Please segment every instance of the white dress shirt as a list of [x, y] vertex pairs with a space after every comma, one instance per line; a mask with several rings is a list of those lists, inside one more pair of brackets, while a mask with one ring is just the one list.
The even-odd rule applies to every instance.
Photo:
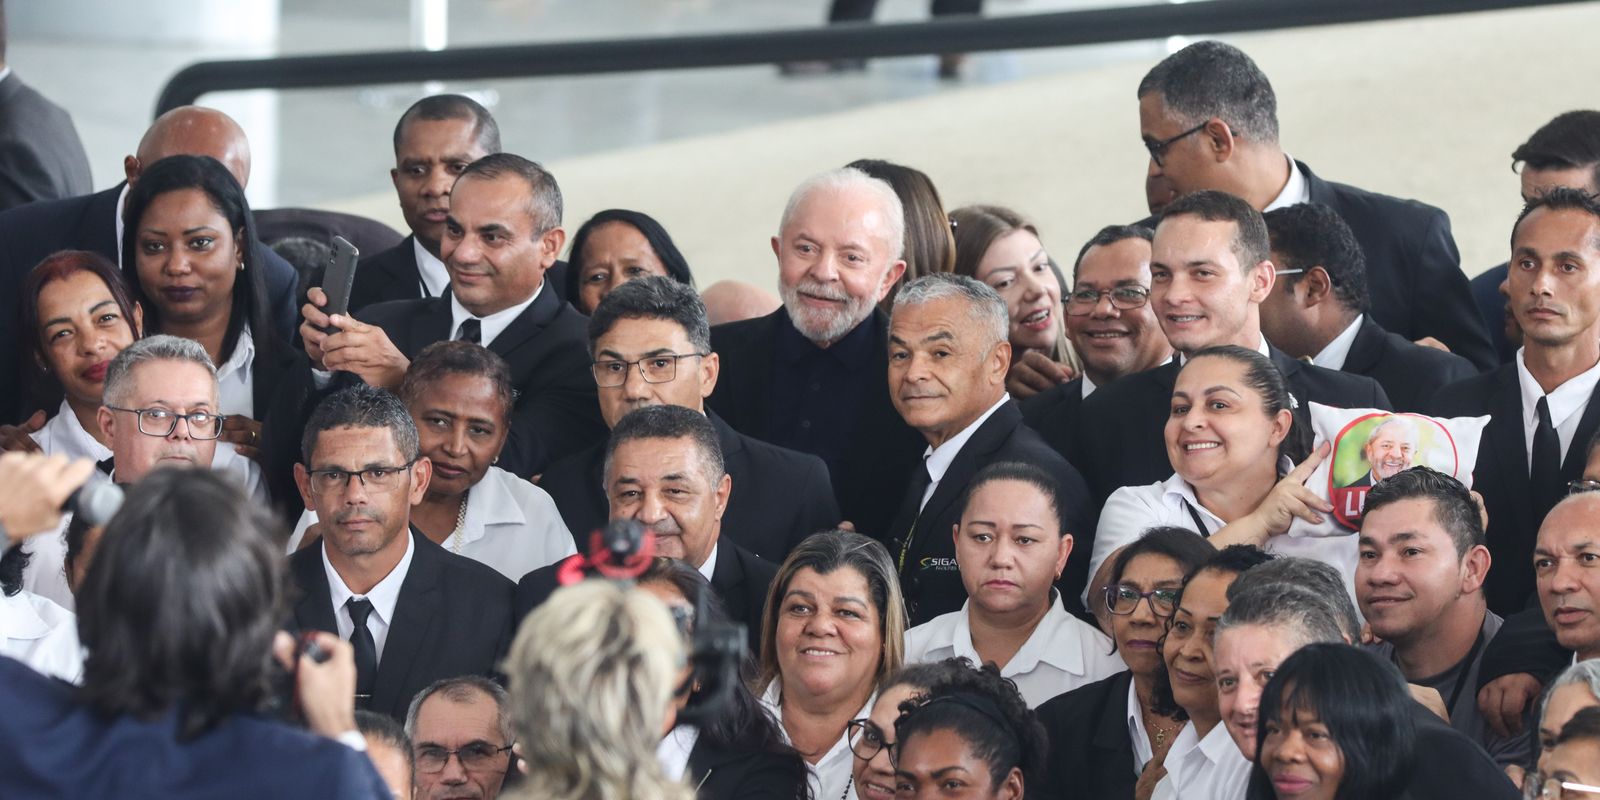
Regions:
[[696, 726], [684, 724], [675, 727], [659, 742], [657, 750], [657, 758], [667, 778], [674, 781], [683, 781], [687, 773], [688, 763], [694, 747], [697, 742], [699, 732]]
[[1309, 184], [1293, 158], [1285, 154], [1289, 170], [1289, 175], [1285, 185], [1278, 195], [1263, 209], [1263, 213], [1285, 207], [1310, 202], [1310, 195]]
[[1364, 318], [1364, 314], [1357, 316], [1353, 322], [1312, 358], [1312, 363], [1316, 366], [1338, 371], [1342, 370], [1354, 340], [1358, 334]]
[[455, 340], [463, 322], [468, 319], [478, 319], [480, 323], [480, 344], [484, 347], [489, 347], [497, 336], [501, 333], [526, 309], [536, 300], [549, 283], [543, 280], [540, 285], [527, 300], [519, 304], [483, 317], [476, 317], [462, 305], [453, 293], [450, 296], [452, 320], [449, 338]]
[[414, 237], [412, 239], [414, 254], [420, 280], [423, 297], [441, 297], [449, 287], [449, 273], [444, 263], [425, 248], [419, 240]]
[[924, 463], [931, 480], [923, 495], [919, 509], [925, 505], [933, 495], [944, 475], [962, 448], [989, 417], [1010, 399], [1008, 393], [1003, 393], [1002, 397], [973, 422], [936, 448], [930, 446], [924, 452]]
[[1135, 759], [1133, 766], [1135, 776], [1142, 772], [1146, 764], [1154, 758], [1154, 751], [1149, 740], [1148, 730], [1143, 720], [1143, 713], [1139, 704], [1134, 683], [1130, 680], [1127, 696], [1127, 722]]
[[[853, 795], [852, 774], [854, 756], [849, 746], [847, 729], [836, 743], [814, 765], [808, 761], [808, 782], [813, 800], [835, 800]], [[774, 680], [762, 695], [761, 701], [777, 722], [786, 742], [792, 744], [783, 723], [781, 701], [781, 680]], [[869, 715], [876, 698], [875, 692], [852, 719], [864, 718]]]
[[[1098, 630], [1067, 612], [1058, 593], [1053, 590], [1049, 609], [1025, 642], [1001, 671], [1002, 676], [1014, 682], [1031, 709], [1058, 695], [1125, 670], [1127, 666], [1113, 650], [1111, 640]], [[976, 665], [984, 662], [971, 642], [970, 599], [960, 611], [946, 613], [907, 631], [905, 663], [931, 663], [955, 656], [963, 656]]]
[[[1254, 348], [1260, 354], [1270, 359], [1271, 355], [1270, 345], [1263, 335], [1258, 336], [1258, 341]], [[1187, 360], [1187, 356], [1181, 353], [1175, 352], [1174, 357], [1178, 359], [1180, 365], [1186, 364]]]
[[118, 197], [114, 215], [117, 253], [117, 262], [120, 266], [123, 262], [123, 243], [125, 228], [124, 216], [125, 202], [131, 188], [130, 184], [124, 183]]
[[253, 363], [256, 353], [250, 328], [246, 324], [241, 331], [234, 348], [227, 360], [217, 366], [216, 373], [219, 395], [219, 404], [223, 414], [256, 418], [253, 394]]
[[712, 579], [718, 556], [718, 550], [720, 542], [714, 544], [705, 561], [698, 567], [698, 571], [704, 576], [709, 583]]
[[[459, 533], [452, 533], [441, 545], [445, 549], [487, 565], [514, 581], [539, 568], [559, 561], [577, 552], [573, 540], [551, 497], [536, 485], [492, 465], [480, 481], [468, 493], [466, 513]], [[307, 529], [319, 520], [315, 511], [307, 510], [301, 516], [286, 548], [290, 555], [300, 549]]]
[[393, 622], [399, 594], [413, 557], [416, 544], [408, 533], [403, 533], [407, 542], [405, 553], [394, 569], [364, 595], [358, 595], [350, 590], [329, 561], [324, 542], [321, 553], [329, 586], [338, 636], [348, 642], [354, 630], [354, 623], [345, 604], [351, 597], [363, 597], [371, 602], [373, 608], [366, 621], [367, 627], [373, 636], [377, 658], [380, 665], [388, 633]]
[[84, 428], [66, 400], [63, 400], [54, 416], [39, 430], [30, 435], [45, 455], [63, 455], [70, 459], [86, 458], [99, 462], [111, 457], [111, 451], [97, 440]]
[[84, 655], [78, 639], [75, 615], [50, 600], [22, 589], [17, 594], [9, 596], [0, 595], [0, 654], [21, 661], [41, 673], [75, 683], [81, 681]]
[[[1128, 486], [1117, 489], [1107, 500], [1100, 515], [1089, 570], [1091, 579], [1116, 550], [1136, 540], [1149, 528], [1161, 526], [1175, 526], [1210, 536], [1227, 524], [1199, 502], [1191, 486], [1178, 475], [1174, 474], [1165, 481], [1142, 486]], [[1275, 554], [1305, 557], [1324, 562], [1338, 569], [1354, 602], [1354, 573], [1358, 555], [1357, 536], [1303, 537], [1277, 535], [1268, 537], [1264, 549]], [[1279, 474], [1288, 472], [1294, 465], [1287, 459], [1280, 459]], [[1198, 531], [1191, 507], [1204, 524], [1206, 531]], [[1090, 603], [1085, 588], [1084, 603]]]
[[1518, 349], [1515, 360], [1520, 389], [1525, 448], [1531, 470], [1533, 454], [1533, 440], [1538, 421], [1537, 404], [1541, 397], [1547, 397], [1551, 419], [1559, 440], [1561, 457], [1563, 462], [1572, 443], [1589, 400], [1600, 380], [1600, 362], [1563, 383], [1547, 395], [1526, 367], [1524, 349]]
[[1085, 372], [1081, 377], [1080, 388], [1081, 386], [1081, 398], [1086, 399], [1098, 388], [1094, 381]]
[[1224, 724], [1219, 721], [1204, 738], [1198, 738], [1194, 724], [1186, 724], [1174, 740], [1163, 762], [1168, 774], [1157, 784], [1151, 800], [1245, 800], [1252, 763], [1241, 754]]

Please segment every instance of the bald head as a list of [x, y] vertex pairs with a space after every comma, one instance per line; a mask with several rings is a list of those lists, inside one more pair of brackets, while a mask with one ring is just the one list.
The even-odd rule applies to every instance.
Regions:
[[1539, 531], [1534, 554], [1534, 568], [1538, 595], [1546, 621], [1562, 646], [1577, 652], [1580, 660], [1600, 658], [1600, 575], [1589, 565], [1600, 552], [1600, 501], [1600, 492], [1584, 492], [1569, 496], [1556, 505], [1546, 517]]
[[782, 304], [778, 298], [764, 289], [736, 280], [725, 280], [714, 283], [702, 292], [702, 297], [710, 324], [714, 325], [764, 316], [776, 310]]
[[177, 155], [209, 156], [222, 163], [244, 188], [248, 183], [251, 162], [248, 140], [242, 128], [226, 114], [217, 110], [195, 106], [183, 106], [171, 110], [157, 118], [141, 139], [136, 154], [125, 158], [125, 175], [130, 184], [136, 183], [144, 168], [166, 157]]

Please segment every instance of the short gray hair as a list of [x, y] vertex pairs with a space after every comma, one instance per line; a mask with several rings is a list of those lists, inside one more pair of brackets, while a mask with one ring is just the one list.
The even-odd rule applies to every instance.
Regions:
[[113, 358], [107, 369], [103, 385], [103, 404], [108, 405], [124, 406], [129, 402], [126, 396], [131, 389], [131, 381], [134, 368], [143, 363], [160, 361], [189, 362], [203, 367], [212, 380], [215, 389], [216, 367], [202, 345], [193, 340], [177, 336], [157, 334], [136, 341], [124, 349]]
[[515, 154], [499, 152], [486, 155], [466, 167], [457, 180], [472, 178], [496, 180], [508, 174], [513, 174], [521, 178], [528, 186], [529, 213], [535, 222], [535, 234], [542, 234], [561, 225], [563, 214], [563, 196], [554, 176], [539, 163]]
[[1006, 303], [993, 288], [971, 277], [949, 273], [932, 273], [918, 278], [904, 285], [896, 295], [893, 304], [893, 313], [899, 313], [902, 308], [950, 298], [962, 300], [967, 305], [970, 319], [990, 337], [990, 346], [1008, 341], [1010, 320]]
[[844, 192], [859, 191], [872, 195], [879, 203], [890, 229], [885, 244], [888, 248], [891, 262], [901, 259], [904, 255], [905, 223], [904, 205], [889, 183], [854, 167], [843, 167], [814, 175], [802, 182], [791, 194], [780, 221], [779, 231], [780, 237], [799, 206], [812, 194], [818, 191]]
[[503, 745], [511, 743], [514, 737], [509, 710], [509, 695], [502, 686], [490, 679], [477, 675], [464, 675], [436, 681], [419, 692], [408, 706], [404, 721], [405, 735], [415, 742], [417, 738], [417, 721], [424, 701], [435, 695], [441, 695], [446, 699], [459, 704], [471, 703], [479, 694], [487, 695], [496, 705], [497, 725], [502, 741], [498, 744]]
[[1235, 598], [1258, 587], [1273, 585], [1307, 590], [1336, 621], [1343, 635], [1351, 642], [1360, 642], [1361, 621], [1342, 576], [1337, 569], [1326, 563], [1308, 558], [1289, 556], [1280, 556], [1241, 573], [1227, 591], [1230, 608]]
[[1561, 672], [1555, 679], [1550, 682], [1539, 703], [1538, 716], [1535, 721], [1537, 727], [1541, 727], [1551, 694], [1557, 689], [1570, 685], [1584, 685], [1596, 699], [1600, 701], [1600, 659], [1590, 659], [1573, 664]]
[[1193, 44], [1167, 57], [1150, 70], [1139, 84], [1137, 95], [1140, 99], [1152, 92], [1160, 94], [1166, 108], [1185, 128], [1198, 125], [1212, 117], [1220, 118], [1242, 139], [1275, 144], [1279, 137], [1276, 97], [1269, 80], [1252, 59], [1236, 47], [1217, 41], [1201, 41]]
[[[1304, 586], [1279, 582], [1256, 583], [1236, 595], [1230, 589], [1228, 607], [1216, 625], [1217, 634], [1236, 627], [1252, 625], [1280, 629], [1296, 637], [1296, 649], [1317, 642], [1346, 643], [1345, 632], [1338, 614], [1314, 591]], [[1241, 572], [1240, 579], [1252, 571]]]

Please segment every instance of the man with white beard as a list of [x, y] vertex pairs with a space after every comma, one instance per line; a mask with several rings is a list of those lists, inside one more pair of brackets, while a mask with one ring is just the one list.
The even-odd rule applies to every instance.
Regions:
[[773, 444], [817, 455], [827, 463], [842, 514], [860, 532], [886, 540], [907, 479], [926, 443], [895, 413], [887, 385], [888, 318], [877, 305], [906, 270], [902, 254], [904, 219], [901, 202], [888, 184], [851, 167], [813, 175], [793, 191], [771, 244], [777, 258], [782, 308], [766, 316], [712, 328], [712, 348], [720, 357], [723, 373], [707, 405], [738, 431]]

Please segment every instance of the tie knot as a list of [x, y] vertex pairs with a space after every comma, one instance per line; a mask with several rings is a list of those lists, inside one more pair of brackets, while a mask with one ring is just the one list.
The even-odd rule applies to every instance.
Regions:
[[1536, 411], [1540, 420], [1546, 424], [1551, 424], [1552, 419], [1548, 399], [1548, 395], [1541, 395], [1536, 405]]
[[357, 626], [364, 626], [373, 609], [373, 605], [369, 599], [352, 597], [347, 600], [345, 605], [353, 623]]
[[481, 322], [476, 318], [468, 318], [461, 323], [456, 338], [457, 340], [466, 341], [476, 344], [481, 344]]

